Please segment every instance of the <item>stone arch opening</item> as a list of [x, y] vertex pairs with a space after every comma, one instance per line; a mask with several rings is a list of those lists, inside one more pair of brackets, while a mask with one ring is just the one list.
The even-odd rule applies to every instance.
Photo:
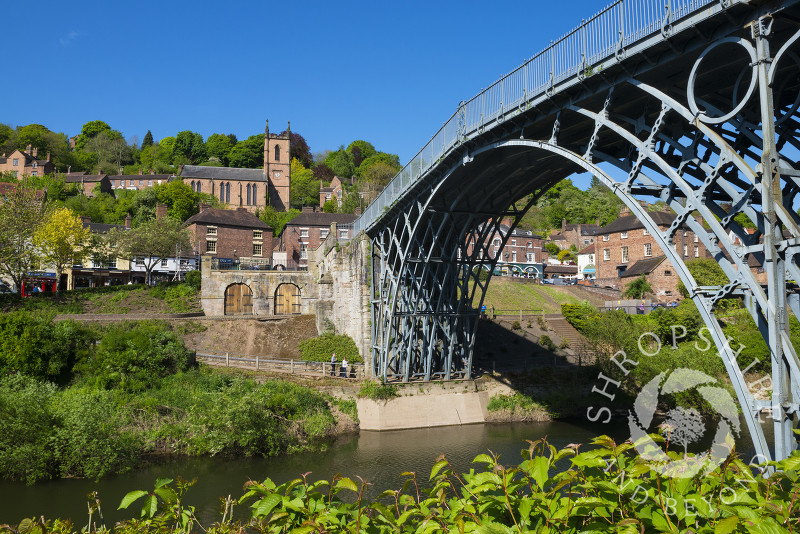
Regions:
[[301, 290], [297, 285], [290, 283], [282, 283], [276, 289], [274, 299], [274, 315], [288, 315], [301, 313]]
[[253, 315], [253, 291], [248, 285], [241, 283], [236, 283], [228, 286], [225, 291], [224, 315]]

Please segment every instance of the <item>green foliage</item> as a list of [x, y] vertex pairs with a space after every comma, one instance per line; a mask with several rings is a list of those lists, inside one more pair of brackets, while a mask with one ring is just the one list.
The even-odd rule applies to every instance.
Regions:
[[265, 137], [263, 133], [248, 137], [246, 140], [240, 141], [229, 151], [229, 167], [250, 168], [258, 168], [263, 166], [264, 160], [264, 143]]
[[350, 362], [363, 362], [354, 340], [350, 337], [346, 335], [338, 335], [331, 333], [326, 333], [318, 337], [304, 340], [300, 342], [299, 347], [303, 360], [308, 361], [329, 362], [333, 353], [335, 352], [339, 361], [346, 358]]
[[185, 279], [186, 284], [197, 291], [200, 291], [201, 287], [202, 276], [201, 271], [197, 270], [186, 272]]
[[[686, 262], [686, 266], [699, 286], [724, 286], [730, 282], [722, 269], [717, 262], [709, 258], [695, 258]], [[739, 298], [724, 299], [718, 303], [716, 309], [723, 312], [741, 307]], [[680, 279], [678, 285], [678, 290], [685, 299], [689, 297], [688, 291]]]
[[551, 352], [555, 351], [557, 347], [550, 337], [544, 333], [539, 339], [538, 344], [543, 347], [547, 350]]
[[94, 341], [94, 333], [83, 325], [70, 321], [53, 322], [51, 316], [21, 312], [0, 314], [0, 374], [18, 372], [31, 377], [64, 383], [70, 379], [73, 364], [88, 354], [88, 348]]
[[489, 271], [478, 266], [474, 267], [473, 268], [473, 273], [476, 278], [480, 281], [483, 282], [487, 280], [489, 276]]
[[286, 224], [299, 215], [301, 211], [297, 209], [291, 209], [286, 212], [278, 212], [271, 206], [267, 206], [261, 211], [257, 212], [257, 216], [265, 223], [273, 229], [273, 235], [276, 236], [280, 235]]
[[630, 282], [622, 293], [623, 297], [634, 299], [640, 299], [644, 297], [646, 293], [652, 293], [652, 287], [644, 274]]
[[552, 256], [557, 256], [560, 254], [561, 250], [554, 242], [547, 242], [544, 246], [545, 251]]
[[349, 178], [353, 176], [355, 171], [355, 167], [353, 159], [353, 154], [342, 147], [338, 151], [332, 152], [328, 155], [324, 163], [328, 166], [335, 175], [344, 178]]
[[385, 384], [375, 381], [363, 381], [357, 395], [360, 398], [368, 398], [374, 400], [388, 400], [399, 396], [397, 390], [396, 386], [389, 384]]
[[567, 303], [561, 304], [561, 312], [565, 319], [577, 330], [582, 333], [586, 328], [586, 322], [593, 314], [597, 313], [597, 310], [587, 302], [585, 302], [579, 305]]
[[329, 199], [331, 200], [326, 201], [323, 206], [323, 212], [328, 213], [337, 213], [338, 211], [338, 204], [337, 200], [333, 199]]
[[521, 328], [522, 328], [520, 323], [518, 320], [514, 320], [511, 326], [512, 331], [513, 330], [521, 330]]
[[573, 261], [576, 259], [575, 257], [570, 250], [562, 250], [557, 254], [557, 258], [560, 262]]
[[[693, 301], [685, 298], [676, 308], [657, 308], [648, 315], [649, 325], [649, 330], [657, 334], [664, 344], [672, 344], [674, 334], [677, 342], [694, 341], [704, 323]], [[682, 327], [687, 330], [684, 334]]]
[[195, 365], [194, 353], [186, 348], [182, 340], [163, 323], [149, 321], [132, 324], [116, 324], [108, 328], [93, 353], [76, 366], [76, 372], [80, 374], [82, 382], [96, 387], [108, 389], [117, 388], [129, 391], [140, 391], [154, 386], [160, 378], [188, 369]]

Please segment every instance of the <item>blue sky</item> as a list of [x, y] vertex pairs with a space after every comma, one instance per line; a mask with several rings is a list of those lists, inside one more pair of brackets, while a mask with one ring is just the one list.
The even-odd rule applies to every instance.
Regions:
[[267, 117], [274, 132], [282, 131], [291, 120], [293, 130], [303, 134], [314, 153], [359, 139], [369, 140], [377, 149], [398, 154], [404, 164], [418, 151], [458, 105], [574, 27], [603, 6], [595, 1], [461, 2], [404, 2], [228, 1], [53, 2], [38, 2], [35, 16], [19, 18], [4, 34], [11, 78], [0, 86], [1, 122], [15, 126], [38, 122], [53, 130], [75, 136], [86, 121], [101, 119], [130, 139], [135, 135], [140, 142], [148, 128], [157, 140], [184, 130], [198, 131], [206, 138], [213, 133], [234, 133], [241, 139], [263, 131]]

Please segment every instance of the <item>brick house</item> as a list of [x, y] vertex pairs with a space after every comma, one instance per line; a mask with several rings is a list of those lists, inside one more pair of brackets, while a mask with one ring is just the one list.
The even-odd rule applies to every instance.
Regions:
[[108, 175], [104, 174], [99, 174], [94, 175], [83, 172], [70, 172], [63, 175], [64, 182], [67, 184], [75, 184], [85, 197], [95, 197], [95, 189], [99, 186], [99, 190], [104, 193], [113, 194], [111, 182]]
[[[486, 252], [492, 259], [497, 258], [496, 270], [501, 274], [531, 276], [541, 279], [543, 265], [547, 260], [549, 255], [543, 250], [543, 238], [529, 231], [518, 228], [511, 230], [510, 225], [511, 220], [505, 220], [499, 225], [496, 233], [487, 235], [487, 241], [484, 245]], [[473, 239], [482, 233], [483, 228], [481, 224]], [[473, 245], [469, 243], [467, 253], [472, 255]], [[505, 236], [509, 236], [504, 246], [502, 244]]]
[[[97, 254], [91, 257], [75, 259], [72, 266], [66, 269], [62, 277], [61, 284], [61, 290], [70, 290], [80, 288], [88, 288], [127, 284], [131, 279], [131, 262], [127, 259], [114, 257], [110, 255]], [[115, 224], [93, 223], [87, 215], [82, 217], [82, 226], [90, 231], [94, 235], [103, 235], [114, 229], [131, 229], [131, 216], [127, 215], [124, 225]]]
[[[679, 279], [673, 267], [660, 250], [653, 236], [649, 234], [640, 221], [626, 209], [617, 220], [599, 229], [596, 236], [597, 274], [596, 283], [621, 290], [637, 276], [645, 275], [659, 300], [673, 300], [679, 297], [677, 289]], [[676, 232], [673, 246], [685, 261], [694, 258], [710, 256], [697, 236], [686, 226]], [[675, 215], [670, 211], [650, 212], [650, 216], [662, 231], [668, 229], [675, 219]]]
[[194, 250], [201, 255], [210, 255], [219, 260], [233, 262], [247, 260], [269, 264], [272, 257], [273, 245], [273, 229], [244, 208], [233, 210], [216, 209], [203, 205], [200, 212], [187, 219], [184, 225], [189, 229]]
[[164, 174], [157, 174], [153, 171], [146, 175], [141, 169], [138, 175], [109, 175], [108, 177], [112, 189], [119, 190], [140, 190], [154, 187], [156, 185], [161, 185], [175, 179], [176, 175]]
[[599, 224], [567, 224], [566, 219], [562, 219], [562, 223], [560, 232], [551, 236], [549, 239], [555, 243], [561, 250], [569, 249], [573, 246], [579, 251], [594, 242], [596, 233], [599, 228]]
[[288, 211], [290, 204], [290, 150], [289, 126], [285, 135], [269, 133], [268, 120], [265, 132], [263, 168], [255, 169], [184, 165], [180, 173], [180, 178], [196, 192], [207, 193], [218, 198], [223, 203], [236, 208], [242, 208], [252, 213], [269, 205], [281, 212]]
[[[302, 212], [286, 225], [279, 238], [279, 250], [286, 253], [284, 267], [291, 268], [297, 267], [300, 271], [308, 268], [308, 251], [317, 249], [328, 236], [334, 222], [337, 226], [337, 239], [349, 239], [353, 238], [352, 223], [358, 216], [357, 214], [326, 213], [317, 210], [313, 207], [304, 207]], [[281, 264], [277, 254], [275, 255], [275, 265]]]
[[55, 173], [55, 166], [52, 161], [50, 153], [47, 154], [45, 159], [38, 159], [38, 149], [28, 145], [25, 151], [16, 150], [8, 156], [4, 154], [0, 158], [0, 173], [5, 172], [11, 172], [17, 178], [21, 178], [25, 176], [42, 176]]

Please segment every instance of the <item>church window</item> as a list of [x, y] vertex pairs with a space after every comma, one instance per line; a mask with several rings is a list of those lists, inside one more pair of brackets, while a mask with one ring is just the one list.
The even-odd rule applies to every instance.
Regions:
[[224, 183], [220, 183], [220, 190], [219, 197], [221, 202], [225, 202], [225, 185]]
[[197, 193], [201, 193], [201, 182], [198, 181], [196, 185], [196, 191]]
[[251, 204], [251, 188], [250, 184], [247, 184], [246, 189], [246, 204], [249, 205]]
[[279, 161], [280, 161], [280, 146], [278, 145], [276, 145], [274, 151], [274, 158], [276, 162]]
[[226, 186], [226, 200], [224, 200], [228, 203], [230, 203], [230, 183], [227, 183]]

